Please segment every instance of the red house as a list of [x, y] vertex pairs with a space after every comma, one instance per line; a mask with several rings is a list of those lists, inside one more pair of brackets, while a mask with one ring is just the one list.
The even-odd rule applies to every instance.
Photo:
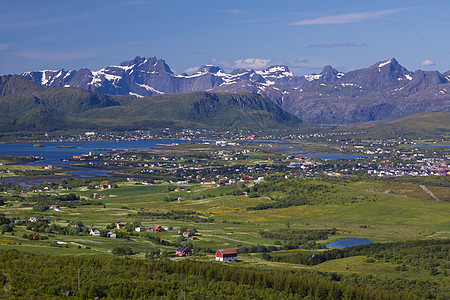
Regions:
[[181, 246], [176, 250], [176, 254], [180, 256], [187, 256], [192, 255], [192, 250], [186, 247]]
[[153, 229], [157, 232], [165, 232], [165, 229], [160, 225], [158, 225]]
[[237, 251], [234, 249], [221, 249], [216, 252], [216, 260], [221, 261], [237, 261]]

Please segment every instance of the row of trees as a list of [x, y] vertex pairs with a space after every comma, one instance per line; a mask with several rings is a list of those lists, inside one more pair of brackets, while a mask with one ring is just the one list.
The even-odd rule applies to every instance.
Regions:
[[206, 217], [205, 214], [190, 210], [182, 211], [184, 210], [171, 210], [169, 211], [141, 211], [137, 213], [138, 216], [143, 217], [152, 217], [160, 219], [168, 219], [188, 222], [203, 223], [210, 223], [214, 222], [214, 219], [210, 217]]
[[[76, 257], [57, 256], [51, 257], [21, 253], [17, 251], [2, 251], [0, 253], [0, 282], [8, 288], [0, 289], [0, 298], [50, 298], [73, 292], [79, 298], [136, 299], [162, 298], [167, 299], [178, 299], [184, 296], [189, 299], [304, 299], [415, 299], [415, 297], [406, 293], [395, 293], [391, 291], [375, 290], [335, 282], [311, 276], [306, 277], [296, 272], [266, 271], [226, 265], [213, 262], [199, 262], [187, 259], [182, 261], [173, 262], [165, 261], [120, 259], [110, 260]], [[118, 253], [125, 253], [128, 249], [117, 249]], [[78, 272], [80, 272], [80, 289], [78, 290]]]

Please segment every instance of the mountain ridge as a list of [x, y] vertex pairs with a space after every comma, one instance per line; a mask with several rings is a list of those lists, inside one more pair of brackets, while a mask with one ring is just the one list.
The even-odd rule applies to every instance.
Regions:
[[263, 70], [237, 69], [228, 73], [218, 66], [204, 65], [192, 74], [175, 74], [164, 60], [153, 57], [148, 58], [136, 56], [133, 60], [125, 61], [117, 65], [105, 67], [97, 71], [82, 69], [73, 72], [67, 70], [27, 72], [21, 75], [45, 87], [64, 86], [76, 87], [109, 95], [130, 95], [136, 97], [141, 97], [168, 94], [178, 94], [202, 91], [225, 93], [250, 93], [268, 98], [280, 107], [306, 121], [321, 124], [354, 124], [377, 121], [387, 121], [414, 113], [430, 111], [450, 111], [450, 71], [443, 73], [436, 71], [419, 71], [412, 72], [401, 66], [395, 58], [378, 62], [366, 68], [354, 70], [344, 73], [327, 66], [318, 74], [295, 76], [286, 65], [272, 65]]
[[201, 92], [185, 94], [172, 94], [140, 98], [118, 95], [114, 96], [72, 87], [55, 87], [45, 88], [20, 76], [8, 76], [0, 76], [0, 91], [5, 91], [4, 96], [0, 98], [0, 127], [2, 132], [27, 131], [46, 131], [80, 129], [109, 129], [116, 130], [159, 129], [167, 127], [180, 128], [208, 128], [218, 130], [249, 130], [294, 129], [305, 126], [300, 119], [284, 111], [269, 100], [261, 96], [247, 93], [223, 93]]

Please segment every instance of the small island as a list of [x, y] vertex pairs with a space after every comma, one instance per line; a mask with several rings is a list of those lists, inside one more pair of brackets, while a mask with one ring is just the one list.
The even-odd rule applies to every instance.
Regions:
[[34, 144], [33, 147], [47, 147], [45, 145], [38, 143], [36, 144]]
[[74, 148], [78, 148], [79, 147], [67, 145], [58, 145], [57, 148], [70, 149]]

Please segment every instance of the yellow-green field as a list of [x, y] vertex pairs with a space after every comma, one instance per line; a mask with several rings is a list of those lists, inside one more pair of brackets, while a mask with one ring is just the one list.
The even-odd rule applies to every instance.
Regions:
[[[288, 223], [291, 228], [306, 229], [316, 229], [337, 228], [340, 233], [329, 240], [333, 240], [349, 237], [361, 237], [380, 242], [430, 237], [450, 238], [449, 222], [450, 218], [449, 202], [437, 202], [429, 197], [418, 185], [372, 181], [349, 182], [340, 187], [336, 197], [344, 197], [351, 195], [358, 197], [374, 197], [377, 201], [361, 202], [349, 204], [307, 205], [276, 209], [249, 211], [245, 208], [272, 201], [266, 197], [250, 198], [244, 195], [240, 196], [225, 195], [228, 187], [216, 187], [200, 185], [179, 186], [184, 189], [190, 188], [191, 192], [167, 192], [168, 184], [159, 184], [151, 186], [138, 185], [134, 182], [119, 183], [119, 188], [106, 190], [88, 190], [81, 188], [74, 191], [81, 196], [90, 197], [95, 191], [103, 196], [104, 206], [82, 206], [75, 208], [63, 207], [61, 212], [45, 211], [41, 216], [50, 216], [56, 223], [65, 226], [70, 220], [80, 220], [86, 225], [101, 229], [112, 223], [119, 222], [130, 223], [137, 220], [146, 228], [158, 225], [175, 228], [173, 232], [158, 234], [162, 238], [174, 242], [179, 235], [177, 231], [182, 227], [194, 227], [203, 235], [199, 241], [193, 241], [196, 246], [220, 248], [235, 246], [242, 244], [254, 244], [273, 245], [274, 240], [259, 238], [258, 231], [276, 228], [286, 228]], [[137, 216], [138, 211], [160, 211], [189, 210], [202, 213], [205, 217], [214, 218], [215, 223], [197, 223], [143, 216]], [[23, 220], [40, 215], [29, 207], [22, 207], [20, 203], [13, 203], [13, 206], [3, 206], [0, 210], [8, 216], [19, 216]], [[217, 196], [210, 198], [192, 200], [192, 195], [206, 193]], [[182, 197], [185, 201], [180, 203], [163, 201], [168, 195], [172, 197]], [[143, 241], [137, 235], [135, 248], [143, 248], [137, 245]], [[97, 238], [84, 236], [80, 238], [89, 241]], [[433, 191], [445, 190], [447, 188], [433, 188]], [[74, 237], [66, 236], [67, 241], [73, 241]], [[13, 239], [20, 240], [19, 233]], [[154, 247], [149, 244], [144, 247]], [[108, 249], [108, 245], [103, 246]]]
[[[74, 193], [82, 197], [90, 198], [94, 192], [101, 195], [102, 205], [86, 205], [70, 208], [63, 205], [61, 211], [48, 210], [44, 212], [38, 212], [20, 202], [8, 201], [8, 205], [0, 206], [0, 213], [26, 221], [31, 217], [50, 217], [53, 223], [65, 227], [73, 220], [82, 221], [88, 228], [104, 229], [118, 222], [128, 223], [139, 222], [141, 227], [154, 228], [157, 224], [171, 229], [166, 232], [128, 232], [129, 239], [115, 239], [85, 235], [65, 235], [42, 232], [42, 236], [48, 236], [47, 240], [31, 240], [23, 235], [33, 233], [23, 225], [15, 226], [14, 231], [0, 234], [0, 249], [12, 249], [35, 254], [83, 256], [113, 259], [112, 249], [119, 247], [130, 247], [136, 254], [129, 258], [145, 258], [147, 253], [157, 251], [164, 257], [175, 257], [175, 246], [166, 246], [150, 238], [158, 238], [175, 244], [180, 241], [180, 230], [195, 228], [200, 235], [196, 241], [184, 240], [192, 244], [196, 260], [214, 260], [214, 250], [226, 248], [251, 247], [260, 245], [281, 247], [279, 240], [260, 237], [260, 231], [286, 228], [311, 230], [337, 228], [337, 234], [329, 235], [328, 239], [316, 242], [324, 244], [344, 238], [366, 238], [375, 242], [400, 241], [423, 239], [450, 239], [450, 209], [448, 201], [448, 187], [426, 186], [443, 201], [438, 202], [427, 194], [418, 184], [367, 180], [331, 180], [332, 184], [320, 181], [328, 179], [310, 179], [313, 184], [333, 185], [332, 199], [324, 197], [324, 204], [293, 206], [285, 208], [261, 210], [246, 210], [250, 207], [272, 202], [267, 195], [254, 198], [243, 195], [231, 195], [237, 186], [219, 187], [199, 184], [183, 185], [173, 185], [166, 183], [144, 186], [139, 182], [129, 181], [118, 183], [118, 188], [89, 190], [85, 187], [64, 191], [46, 193]], [[370, 281], [374, 289], [380, 280], [397, 281], [407, 280], [412, 281], [426, 280], [435, 282], [442, 289], [450, 283], [444, 266], [440, 265], [438, 275], [431, 275], [429, 270], [409, 266], [405, 268], [394, 261], [368, 261], [366, 256], [355, 256], [331, 260], [311, 266], [265, 260], [262, 253], [239, 254], [239, 265], [262, 269], [275, 269], [317, 271], [344, 276], [348, 282], [355, 275]], [[138, 214], [149, 212], [165, 212], [169, 211], [193, 211], [201, 214], [197, 222]], [[321, 253], [322, 249], [309, 250], [296, 249], [271, 252], [272, 256], [282, 255]], [[167, 197], [174, 199], [181, 197], [184, 201], [167, 201]], [[214, 222], [202, 222], [205, 218], [214, 219]], [[339, 200], [353, 198], [353, 203]], [[31, 197], [34, 193], [29, 193], [24, 197]], [[178, 187], [183, 191], [173, 191]], [[204, 249], [210, 249], [208, 254]]]

